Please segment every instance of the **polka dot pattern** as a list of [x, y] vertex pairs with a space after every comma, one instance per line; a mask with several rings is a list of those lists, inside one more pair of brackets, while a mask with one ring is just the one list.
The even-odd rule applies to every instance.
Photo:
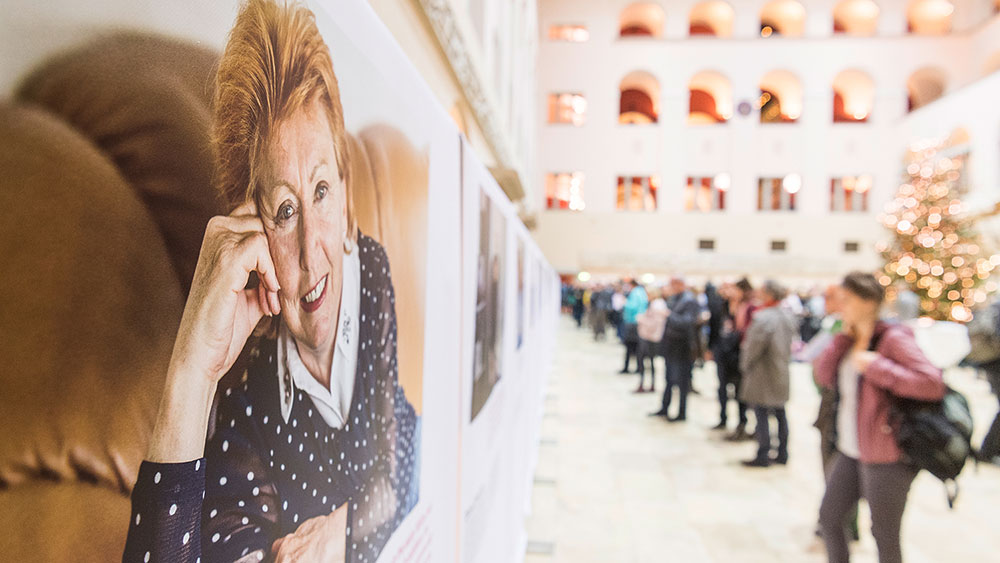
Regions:
[[348, 507], [347, 547], [348, 561], [360, 563], [374, 562], [394, 530], [416, 503], [419, 486], [419, 420], [397, 381], [395, 295], [384, 249], [369, 237], [359, 235], [361, 271], [361, 318], [358, 359], [351, 407], [343, 428], [331, 428], [318, 413], [308, 394], [294, 393], [289, 423], [282, 425], [276, 340], [263, 338], [249, 342], [244, 355], [222, 382], [204, 459], [184, 464], [143, 463], [132, 499], [133, 513], [123, 561], [139, 561], [150, 551], [152, 561], [234, 561], [247, 556], [270, 554], [270, 544], [311, 518], [327, 514], [346, 503]]

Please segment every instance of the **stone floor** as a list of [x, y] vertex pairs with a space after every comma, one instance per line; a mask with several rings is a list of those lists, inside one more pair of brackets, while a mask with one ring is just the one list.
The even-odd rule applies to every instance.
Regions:
[[[738, 464], [755, 453], [754, 443], [731, 444], [709, 428], [718, 422], [714, 368], [709, 364], [695, 372], [695, 387], [702, 395], [691, 395], [687, 424], [672, 424], [646, 415], [659, 406], [659, 394], [633, 395], [638, 376], [619, 374], [623, 349], [614, 339], [599, 344], [565, 318], [560, 321], [557, 349], [547, 396], [531, 515], [527, 519], [529, 563], [570, 562], [823, 562], [826, 556], [813, 532], [823, 488], [816, 430], [811, 427], [818, 404], [809, 366], [793, 365], [792, 398], [788, 408], [790, 423], [790, 465], [752, 470]], [[954, 511], [948, 509], [942, 484], [924, 472], [913, 483], [902, 535], [908, 563], [1000, 561], [1000, 467], [968, 465], [960, 478], [961, 493]], [[970, 370], [955, 370], [946, 375], [949, 384], [967, 394], [978, 424], [976, 438], [978, 444], [998, 406], [987, 385]], [[854, 546], [854, 561], [877, 561], [874, 540], [866, 533], [868, 517], [864, 507], [861, 513], [862, 540]]]

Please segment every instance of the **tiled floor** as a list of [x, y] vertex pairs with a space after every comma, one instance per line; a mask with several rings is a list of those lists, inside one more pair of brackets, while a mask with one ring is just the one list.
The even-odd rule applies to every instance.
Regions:
[[[823, 562], [826, 556], [813, 533], [823, 487], [816, 430], [811, 427], [819, 401], [807, 366], [793, 366], [792, 399], [788, 407], [791, 432], [789, 466], [758, 470], [744, 469], [738, 463], [756, 452], [753, 443], [730, 444], [709, 428], [717, 422], [716, 380], [711, 365], [695, 372], [695, 386], [702, 394], [690, 398], [687, 424], [673, 425], [645, 415], [659, 407], [659, 394], [633, 395], [637, 375], [619, 376], [623, 348], [613, 340], [599, 344], [563, 318], [547, 397], [531, 516], [526, 523], [530, 542], [527, 563], [644, 562]], [[914, 483], [904, 521], [904, 553], [909, 563], [1000, 561], [1000, 467], [969, 465], [960, 477], [961, 493], [955, 511], [948, 510], [941, 482], [923, 472]], [[971, 401], [978, 425], [976, 440], [980, 439], [998, 406], [986, 383], [966, 369], [947, 373], [948, 383], [964, 392]], [[862, 541], [854, 547], [854, 561], [877, 561], [874, 540], [866, 533], [867, 511], [862, 510]], [[662, 390], [662, 372], [656, 385]]]

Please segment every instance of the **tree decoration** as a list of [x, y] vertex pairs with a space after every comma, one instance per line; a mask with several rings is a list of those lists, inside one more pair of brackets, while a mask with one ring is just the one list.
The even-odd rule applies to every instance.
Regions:
[[968, 213], [962, 199], [967, 191], [963, 174], [968, 155], [948, 156], [944, 143], [922, 142], [908, 148], [904, 161], [906, 168], [903, 182], [899, 187], [895, 198], [887, 204], [879, 219], [892, 233], [891, 240], [880, 243], [877, 248], [885, 262], [879, 281], [889, 289], [906, 286], [920, 297], [922, 315], [938, 320], [965, 322], [971, 319], [971, 310], [986, 301], [989, 294], [997, 289], [997, 283], [988, 279], [992, 271], [1000, 265], [1000, 253], [990, 256], [985, 253], [975, 217]]

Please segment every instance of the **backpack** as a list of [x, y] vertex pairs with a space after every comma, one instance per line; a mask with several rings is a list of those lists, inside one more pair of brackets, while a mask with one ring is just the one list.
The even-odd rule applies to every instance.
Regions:
[[942, 401], [929, 402], [899, 397], [894, 398], [890, 419], [896, 428], [896, 441], [903, 455], [902, 461], [920, 469], [926, 470], [944, 482], [949, 506], [953, 508], [958, 492], [957, 478], [969, 457], [976, 457], [971, 442], [973, 422], [967, 399], [949, 386]]

